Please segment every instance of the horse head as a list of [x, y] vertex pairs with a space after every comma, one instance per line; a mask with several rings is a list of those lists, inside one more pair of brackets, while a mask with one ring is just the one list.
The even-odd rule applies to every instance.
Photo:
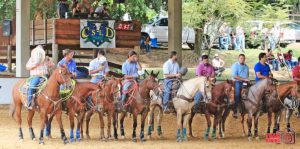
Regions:
[[113, 99], [117, 101], [117, 100], [121, 98], [121, 89], [122, 83], [121, 85], [121, 80], [120, 78], [116, 78], [112, 77], [108, 82], [108, 86], [110, 87], [110, 90], [106, 90], [106, 93], [107, 91], [112, 98], [113, 96]]
[[226, 96], [228, 100], [227, 103], [232, 104], [234, 103], [234, 92], [233, 94], [234, 87], [233, 89], [234, 85], [234, 82], [231, 80], [227, 80], [225, 83], [224, 87], [225, 91], [225, 96]]
[[204, 83], [205, 86], [204, 91], [204, 92], [206, 96], [204, 97], [208, 98], [208, 100], [212, 99], [212, 88], [215, 82], [215, 79], [211, 79], [208, 77], [207, 77]]
[[71, 79], [72, 75], [68, 70], [67, 66], [65, 65], [60, 65], [53, 74], [53, 76], [54, 74], [56, 79], [58, 83], [59, 84], [63, 84], [69, 82]]
[[152, 70], [150, 74], [146, 71], [146, 74], [148, 74], [148, 78], [147, 76], [145, 80], [144, 79], [145, 83], [144, 81], [146, 87], [148, 90], [152, 90], [156, 89], [159, 85], [157, 77], [159, 73], [158, 71], [155, 75]]

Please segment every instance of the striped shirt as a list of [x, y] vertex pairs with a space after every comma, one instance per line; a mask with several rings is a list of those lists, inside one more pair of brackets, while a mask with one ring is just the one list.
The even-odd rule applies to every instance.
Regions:
[[[54, 66], [54, 63], [50, 60], [46, 62], [44, 61], [43, 63], [39, 64], [38, 65], [39, 66], [35, 67], [37, 64], [35, 62], [33, 58], [30, 58], [27, 63], [26, 66], [26, 67], [30, 72], [30, 76], [44, 76], [49, 74], [49, 73], [48, 69]], [[35, 68], [33, 68], [34, 66]]]

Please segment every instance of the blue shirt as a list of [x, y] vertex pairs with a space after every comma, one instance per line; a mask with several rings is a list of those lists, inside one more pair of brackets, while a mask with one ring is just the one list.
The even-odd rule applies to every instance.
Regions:
[[254, 69], [256, 77], [255, 80], [257, 81], [261, 80], [257, 77], [256, 73], [258, 72], [262, 73], [260, 74], [264, 76], [269, 76], [271, 70], [270, 69], [269, 65], [267, 64], [264, 65], [259, 62], [254, 66]]
[[72, 59], [68, 62], [67, 63], [64, 57], [62, 60], [58, 62], [58, 66], [61, 65], [66, 65], [69, 71], [69, 72], [74, 73], [76, 73], [77, 69], [76, 66], [76, 62]]
[[136, 78], [138, 77], [138, 66], [137, 62], [129, 62], [127, 59], [122, 65], [122, 74], [125, 75], [132, 76]]
[[163, 73], [164, 75], [169, 74], [178, 74], [179, 72], [179, 66], [177, 62], [174, 62], [170, 59], [164, 63], [163, 68]]
[[237, 76], [238, 76], [244, 79], [248, 79], [249, 77], [249, 67], [245, 64], [242, 65], [241, 63], [237, 62], [233, 64], [232, 67], [231, 66], [233, 80], [237, 80], [235, 79], [233, 78]]
[[106, 60], [103, 60], [100, 58], [101, 59], [97, 58], [93, 60], [89, 63], [89, 71], [98, 69], [101, 65], [105, 67], [104, 68], [103, 70], [98, 72], [98, 73], [93, 74], [90, 76], [104, 76], [105, 74], [105, 73], [109, 72], [109, 68], [108, 64]]

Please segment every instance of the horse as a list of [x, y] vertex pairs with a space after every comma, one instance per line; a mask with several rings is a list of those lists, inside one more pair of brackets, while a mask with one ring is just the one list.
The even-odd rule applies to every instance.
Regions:
[[[48, 80], [48, 81], [44, 88], [42, 88], [39, 94], [36, 99], [36, 105], [39, 107], [34, 106], [32, 110], [29, 110], [27, 117], [27, 121], [28, 123], [30, 136], [33, 141], [35, 139], [35, 135], [32, 126], [32, 119], [36, 110], [40, 111], [40, 119], [41, 123], [40, 127], [41, 127], [39, 139], [39, 144], [44, 144], [43, 135], [44, 135], [43, 131], [48, 118], [47, 119], [47, 114], [51, 113], [55, 114], [58, 123], [60, 128], [61, 138], [64, 144], [68, 143], [64, 130], [61, 117], [62, 113], [60, 106], [62, 100], [59, 97], [59, 85], [69, 81], [72, 75], [65, 66], [61, 66], [54, 71]], [[16, 112], [17, 122], [19, 126], [19, 140], [23, 141], [23, 134], [21, 126], [21, 113], [22, 105], [24, 105], [25, 99], [21, 92], [20, 94], [19, 88], [25, 83], [26, 79], [22, 79], [16, 83], [13, 88], [12, 95], [13, 93], [13, 102], [10, 107], [9, 115], [13, 118]]]
[[[96, 91], [100, 89], [100, 84], [96, 84], [89, 82], [80, 82], [76, 81], [75, 86], [72, 90], [69, 97], [71, 97], [65, 99], [67, 111], [67, 114], [69, 118], [70, 124], [70, 142], [74, 142], [74, 132], [73, 134], [74, 126], [74, 120], [75, 114], [77, 114], [76, 118], [77, 118], [76, 140], [79, 141], [81, 140], [81, 136], [80, 136], [82, 128], [82, 122], [84, 118], [86, 103], [86, 101], [91, 92]], [[46, 126], [46, 136], [51, 138], [51, 123], [54, 116], [55, 115], [51, 115], [48, 123]]]
[[267, 133], [270, 133], [270, 129], [272, 116], [272, 113], [274, 113], [274, 122], [273, 133], [277, 133], [275, 132], [279, 131], [280, 125], [279, 126], [280, 121], [280, 117], [283, 110], [286, 108], [287, 112], [286, 113], [286, 123], [287, 123], [286, 127], [288, 131], [290, 129], [290, 125], [289, 121], [292, 113], [293, 111], [292, 105], [290, 105], [286, 102], [286, 98], [290, 95], [293, 97], [298, 98], [300, 97], [300, 93], [298, 92], [299, 86], [297, 82], [293, 81], [290, 82], [274, 86], [277, 88], [273, 91], [276, 93], [276, 97], [274, 99], [274, 96], [268, 97], [271, 98], [267, 101], [270, 101], [267, 103], [268, 111], [268, 128]]
[[[204, 137], [207, 141], [208, 139], [211, 126], [211, 118], [210, 120], [211, 115], [214, 115], [214, 119], [212, 135], [212, 139], [216, 139], [216, 128], [220, 121], [225, 108], [233, 104], [235, 102], [234, 101], [231, 94], [233, 86], [233, 81], [229, 80], [226, 81], [213, 86], [212, 91], [212, 100], [206, 103], [204, 112], [207, 122], [207, 128]], [[196, 113], [192, 110], [191, 118], [189, 122], [189, 136], [193, 138], [192, 129], [192, 120]], [[224, 136], [221, 125], [219, 125], [219, 134], [222, 139]]]
[[[199, 76], [201, 77], [196, 77], [183, 82], [180, 86], [177, 93], [176, 97], [172, 99], [177, 115], [177, 128], [176, 141], [179, 142], [183, 141], [187, 141], [186, 130], [186, 126], [189, 121], [191, 116], [191, 112], [192, 108], [194, 105], [193, 99], [197, 91], [200, 91], [205, 99], [210, 100], [212, 96], [211, 94], [212, 84], [210, 80], [206, 77]], [[181, 134], [181, 130], [182, 128], [182, 132]]]
[[101, 90], [92, 92], [92, 105], [89, 105], [91, 110], [87, 111], [86, 118], [86, 135], [88, 139], [90, 139], [89, 130], [89, 124], [91, 117], [94, 113], [95, 112], [97, 112], [99, 117], [100, 123], [100, 139], [104, 140], [105, 142], [104, 127], [104, 114], [107, 113], [107, 138], [112, 140], [111, 129], [112, 118], [114, 122], [116, 122], [115, 115], [115, 102], [121, 97], [120, 93], [121, 89], [121, 79], [115, 78], [110, 78], [112, 79], [103, 82], [103, 85]]
[[[128, 109], [126, 111], [122, 110], [117, 110], [116, 116], [119, 113], [121, 113], [120, 122], [120, 128], [121, 136], [123, 139], [125, 138], [124, 125], [123, 126], [124, 121], [127, 111], [131, 113], [133, 116], [133, 126], [132, 141], [135, 142], [137, 141], [136, 136], [137, 118], [138, 114], [141, 114], [141, 122], [140, 139], [141, 141], [145, 141], [144, 134], [144, 130], [145, 120], [149, 111], [150, 99], [150, 91], [158, 87], [158, 83], [157, 79], [156, 79], [159, 73], [155, 74], [154, 74], [152, 70], [151, 73], [148, 77], [138, 84], [137, 82], [134, 82], [132, 89], [129, 93], [129, 96], [124, 106]], [[115, 121], [113, 122], [114, 128], [114, 138], [118, 140], [117, 128], [116, 126], [117, 122]]]
[[[244, 121], [244, 117], [247, 113], [248, 117], [247, 121], [248, 131], [248, 140], [252, 142], [252, 116], [254, 119], [254, 135], [257, 140], [259, 140], [258, 131], [258, 121], [260, 114], [260, 107], [262, 103], [263, 98], [265, 98], [265, 100], [268, 100], [268, 97], [272, 97], [271, 96], [275, 97], [275, 92], [273, 92], [275, 89], [275, 82], [277, 82], [277, 80], [268, 78], [267, 79], [263, 79], [259, 81], [255, 84], [250, 87], [248, 93], [241, 96], [242, 98], [241, 105], [242, 109], [241, 114], [241, 121], [243, 133], [243, 136], [245, 136]], [[227, 109], [226, 109], [222, 117], [222, 122], [221, 120], [222, 125], [225, 125], [225, 121], [228, 116], [230, 112], [230, 108], [229, 108]]]

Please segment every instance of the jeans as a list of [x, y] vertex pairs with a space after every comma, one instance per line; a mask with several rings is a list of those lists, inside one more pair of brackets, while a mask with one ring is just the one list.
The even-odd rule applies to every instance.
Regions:
[[169, 79], [165, 79], [164, 82], [164, 86], [163, 101], [163, 107], [167, 107], [168, 105], [168, 103], [170, 99], [171, 92], [173, 81]]
[[91, 82], [95, 84], [102, 80], [103, 79], [105, 78], [102, 76], [98, 76], [100, 75], [93, 77], [91, 80]]
[[276, 71], [280, 70], [279, 69], [279, 62], [275, 59], [271, 61], [272, 65], [272, 69]]
[[291, 60], [285, 60], [285, 62], [287, 65], [290, 70], [293, 66], [291, 65], [293, 65]]
[[33, 94], [36, 93], [37, 89], [36, 88], [37, 86], [40, 82], [42, 78], [37, 76], [38, 77], [34, 77], [30, 80], [29, 85], [28, 97], [27, 98], [28, 105], [32, 105], [31, 104], [33, 98]]
[[235, 103], [234, 104], [234, 112], [237, 112], [237, 108], [241, 98], [242, 83], [243, 82], [237, 81], [235, 81], [235, 90], [234, 99]]
[[123, 104], [125, 102], [127, 94], [128, 94], [128, 91], [131, 86], [133, 83], [134, 82], [130, 81], [124, 80], [126, 81], [124, 85], [123, 84], [122, 93], [122, 97], [121, 97]]

